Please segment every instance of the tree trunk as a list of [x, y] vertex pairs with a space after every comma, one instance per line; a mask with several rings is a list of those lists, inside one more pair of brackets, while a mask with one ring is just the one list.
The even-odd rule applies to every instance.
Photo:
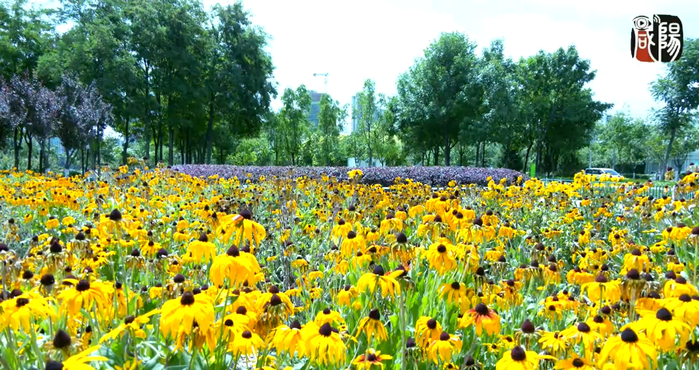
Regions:
[[671, 131], [670, 141], [669, 141], [664, 160], [664, 166], [661, 173], [662, 174], [667, 170], [668, 164], [669, 161], [672, 148], [675, 138], [677, 129], [673, 128]]
[[474, 166], [477, 167], [478, 167], [480, 151], [480, 142], [477, 142], [476, 145], [476, 150]]
[[444, 156], [445, 166], [450, 166], [451, 153], [451, 149], [450, 140], [448, 129], [446, 123], [444, 126], [443, 138], [444, 144]]
[[129, 133], [129, 121], [130, 119], [128, 115], [127, 115], [125, 119], [125, 125], [124, 142], [123, 146], [122, 163], [124, 165], [126, 165], [128, 161], [128, 155]]
[[149, 106], [148, 102], [149, 98], [149, 65], [148, 61], [145, 61], [145, 69], [144, 67], [145, 75], [145, 85], [144, 104], [145, 110], [144, 121], [145, 145], [145, 158], [147, 163], [150, 156], [150, 133]]
[[102, 134], [101, 129], [100, 131], [98, 127], [98, 135], [96, 139], [96, 170], [99, 178], [101, 174], [101, 144]]
[[213, 91], [210, 96], [209, 106], [208, 113], [208, 122], [206, 138], [206, 165], [211, 163], [212, 150], [213, 144], [213, 131], [214, 109], [214, 100], [215, 96]]
[[180, 162], [183, 166], [185, 164], [184, 159], [185, 161], [184, 151], [185, 147], [184, 143], [184, 139], [183, 139], [181, 140], [180, 141]]
[[15, 169], [19, 171], [20, 158], [19, 155], [21, 147], [22, 140], [21, 129], [15, 127], [14, 132], [14, 140], [13, 144], [14, 154], [14, 165]]
[[32, 160], [32, 155], [33, 141], [30, 135], [25, 135], [25, 141], [27, 145], [28, 151], [28, 155], [27, 170], [31, 170]]
[[434, 151], [433, 149], [434, 159], [434, 166], [437, 166], [439, 163], [439, 146], [435, 146]]
[[523, 172], [527, 173], [527, 168], [529, 157], [530, 151], [533, 146], [534, 143], [532, 141], [527, 148], [526, 154], [525, 157]]
[[174, 162], [174, 128], [170, 125], [169, 132], [169, 154], [168, 163], [171, 167], [172, 166]]
[[44, 162], [45, 158], [45, 139], [41, 139], [40, 142], [39, 164], [39, 171], [40, 173], [44, 173], [44, 172], [46, 165]]

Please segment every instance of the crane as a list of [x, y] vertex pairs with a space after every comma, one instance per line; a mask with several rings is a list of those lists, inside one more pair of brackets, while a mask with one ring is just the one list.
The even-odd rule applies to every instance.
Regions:
[[325, 90], [326, 95], [327, 93], [327, 89], [328, 77], [329, 73], [314, 73], [313, 76], [316, 77], [323, 76], [324, 78]]

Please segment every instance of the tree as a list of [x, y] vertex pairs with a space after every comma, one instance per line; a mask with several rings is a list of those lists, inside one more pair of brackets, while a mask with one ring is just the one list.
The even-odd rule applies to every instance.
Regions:
[[383, 111], [385, 111], [387, 99], [384, 95], [375, 93], [375, 84], [372, 80], [368, 79], [364, 82], [363, 90], [356, 94], [358, 108], [353, 112], [353, 116], [358, 117], [358, 138], [368, 161], [368, 165], [372, 166], [375, 158], [383, 163], [385, 161], [384, 148], [388, 134], [387, 125], [382, 120]]
[[54, 31], [49, 17], [52, 13], [49, 9], [36, 10], [28, 4], [28, 0], [15, 0], [11, 3], [0, 2], [0, 77], [8, 80], [14, 75], [20, 75], [26, 73], [33, 75], [39, 59], [48, 50]]
[[267, 35], [259, 28], [252, 25], [249, 19], [249, 14], [243, 10], [241, 3], [225, 6], [216, 5], [208, 32], [210, 38], [206, 55], [206, 68], [205, 81], [208, 103], [208, 124], [206, 138], [206, 162], [210, 163], [211, 157], [214, 122], [217, 117], [224, 119], [228, 126], [230, 135], [249, 136], [257, 133], [268, 110], [272, 98], [277, 94], [271, 79], [273, 68], [270, 56], [264, 49], [267, 43]]
[[305, 85], [301, 85], [295, 90], [287, 87], [282, 95], [282, 100], [283, 106], [280, 112], [279, 121], [279, 130], [282, 137], [283, 144], [285, 151], [290, 157], [292, 165], [297, 165], [298, 157], [305, 138], [308, 134], [310, 129], [310, 123], [306, 117], [311, 105], [311, 97]]
[[677, 134], [690, 125], [693, 114], [699, 105], [699, 39], [686, 39], [684, 43], [683, 56], [680, 60], [668, 64], [666, 75], [653, 82], [650, 87], [651, 94], [656, 101], [664, 102], [665, 106], [655, 112], [655, 118], [659, 122], [660, 128], [669, 138], [663, 162], [663, 168], [667, 167]]
[[430, 147], [434, 150], [435, 163], [438, 162], [439, 149], [443, 149], [445, 166], [451, 165], [451, 150], [458, 142], [460, 130], [464, 129], [468, 132], [478, 115], [478, 110], [481, 105], [483, 93], [483, 87], [478, 78], [478, 61], [475, 55], [476, 44], [470, 41], [463, 33], [444, 33], [425, 50], [423, 57], [418, 58], [407, 74], [402, 75], [399, 81], [398, 95], [406, 109], [402, 110], [410, 117], [403, 117], [399, 119], [403, 128], [407, 130], [423, 148]]
[[7, 112], [7, 116], [3, 115], [4, 127], [13, 131], [13, 145], [15, 160], [15, 167], [19, 168], [19, 152], [21, 148], [23, 138], [28, 150], [27, 163], [27, 169], [31, 171], [34, 138], [40, 143], [41, 147], [39, 168], [43, 171], [45, 157], [44, 156], [45, 142], [52, 134], [57, 114], [57, 103], [54, 93], [34, 79], [26, 75], [22, 78], [16, 75], [7, 83], [3, 84], [1, 103], [4, 107], [3, 111]]
[[518, 82], [522, 91], [521, 98], [525, 120], [523, 134], [526, 138], [527, 152], [535, 145], [537, 168], [547, 172], [555, 172], [561, 159], [572, 155], [581, 148], [588, 145], [595, 125], [605, 111], [613, 105], [593, 100], [592, 91], [585, 85], [595, 78], [595, 71], [590, 71], [590, 64], [588, 60], [581, 59], [575, 47], [571, 46], [567, 49], [561, 48], [550, 54], [541, 51], [534, 56], [520, 61]]
[[645, 126], [642, 120], [633, 117], [627, 112], [620, 111], [611, 116], [608, 122], [602, 122], [595, 128], [597, 140], [601, 150], [605, 153], [609, 153], [611, 166], [615, 170], [618, 163], [624, 165], [635, 166], [642, 163], [645, 159], [643, 147], [645, 140]]
[[62, 78], [56, 93], [58, 102], [58, 118], [55, 130], [55, 135], [61, 142], [66, 154], [65, 169], [70, 169], [71, 161], [74, 154], [89, 144], [91, 139], [100, 139], [102, 132], [111, 119], [111, 107], [104, 103], [94, 83], [87, 86], [82, 85], [74, 75], [68, 74]]
[[325, 158], [325, 165], [330, 166], [333, 154], [338, 146], [340, 133], [347, 117], [347, 106], [340, 107], [339, 102], [334, 100], [328, 94], [322, 94], [320, 101], [319, 123], [318, 128], [321, 133], [321, 158]]

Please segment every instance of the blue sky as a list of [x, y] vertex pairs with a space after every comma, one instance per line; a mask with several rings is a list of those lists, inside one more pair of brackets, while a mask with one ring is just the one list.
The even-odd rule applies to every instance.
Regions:
[[505, 53], [515, 59], [532, 55], [541, 49], [549, 52], [574, 44], [582, 57], [591, 61], [592, 68], [597, 70], [597, 77], [590, 85], [597, 99], [615, 104], [614, 110], [625, 109], [636, 115], [645, 116], [650, 108], [656, 106], [648, 90], [648, 84], [664, 71], [661, 63], [641, 63], [630, 57], [629, 37], [633, 18], [638, 15], [667, 14], [677, 15], [682, 20], [686, 37], [699, 37], [699, 1], [597, 0], [571, 1], [538, 0], [532, 1], [390, 0], [323, 1], [319, 0], [243, 0], [243, 4], [253, 15], [253, 22], [262, 26], [271, 37], [269, 49], [276, 67], [275, 76], [281, 90], [304, 83], [310, 88], [324, 91], [323, 77], [313, 77], [313, 73], [329, 73], [327, 92], [342, 103], [349, 103], [352, 95], [361, 89], [364, 80], [371, 77], [376, 83], [378, 93], [395, 94], [395, 81], [441, 32], [461, 31], [481, 47], [489, 45], [494, 38], [504, 39]]

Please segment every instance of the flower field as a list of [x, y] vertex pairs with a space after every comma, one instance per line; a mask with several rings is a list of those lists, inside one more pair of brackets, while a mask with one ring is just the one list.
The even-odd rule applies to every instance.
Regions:
[[0, 322], [0, 369], [88, 370], [93, 369], [393, 369], [398, 370], [455, 369], [678, 369], [699, 366], [697, 267], [699, 260], [699, 174], [687, 176], [662, 198], [647, 197], [648, 184], [626, 184], [614, 179], [577, 175], [572, 183], [542, 183], [535, 179], [510, 179], [479, 185], [450, 181], [439, 189], [406, 178], [385, 189], [380, 183], [366, 184], [359, 169], [337, 177], [282, 179], [277, 177], [198, 175], [162, 168], [153, 170], [125, 166], [114, 172], [104, 171], [99, 182], [86, 178], [11, 172], [0, 173], [1, 276], [3, 285]]

